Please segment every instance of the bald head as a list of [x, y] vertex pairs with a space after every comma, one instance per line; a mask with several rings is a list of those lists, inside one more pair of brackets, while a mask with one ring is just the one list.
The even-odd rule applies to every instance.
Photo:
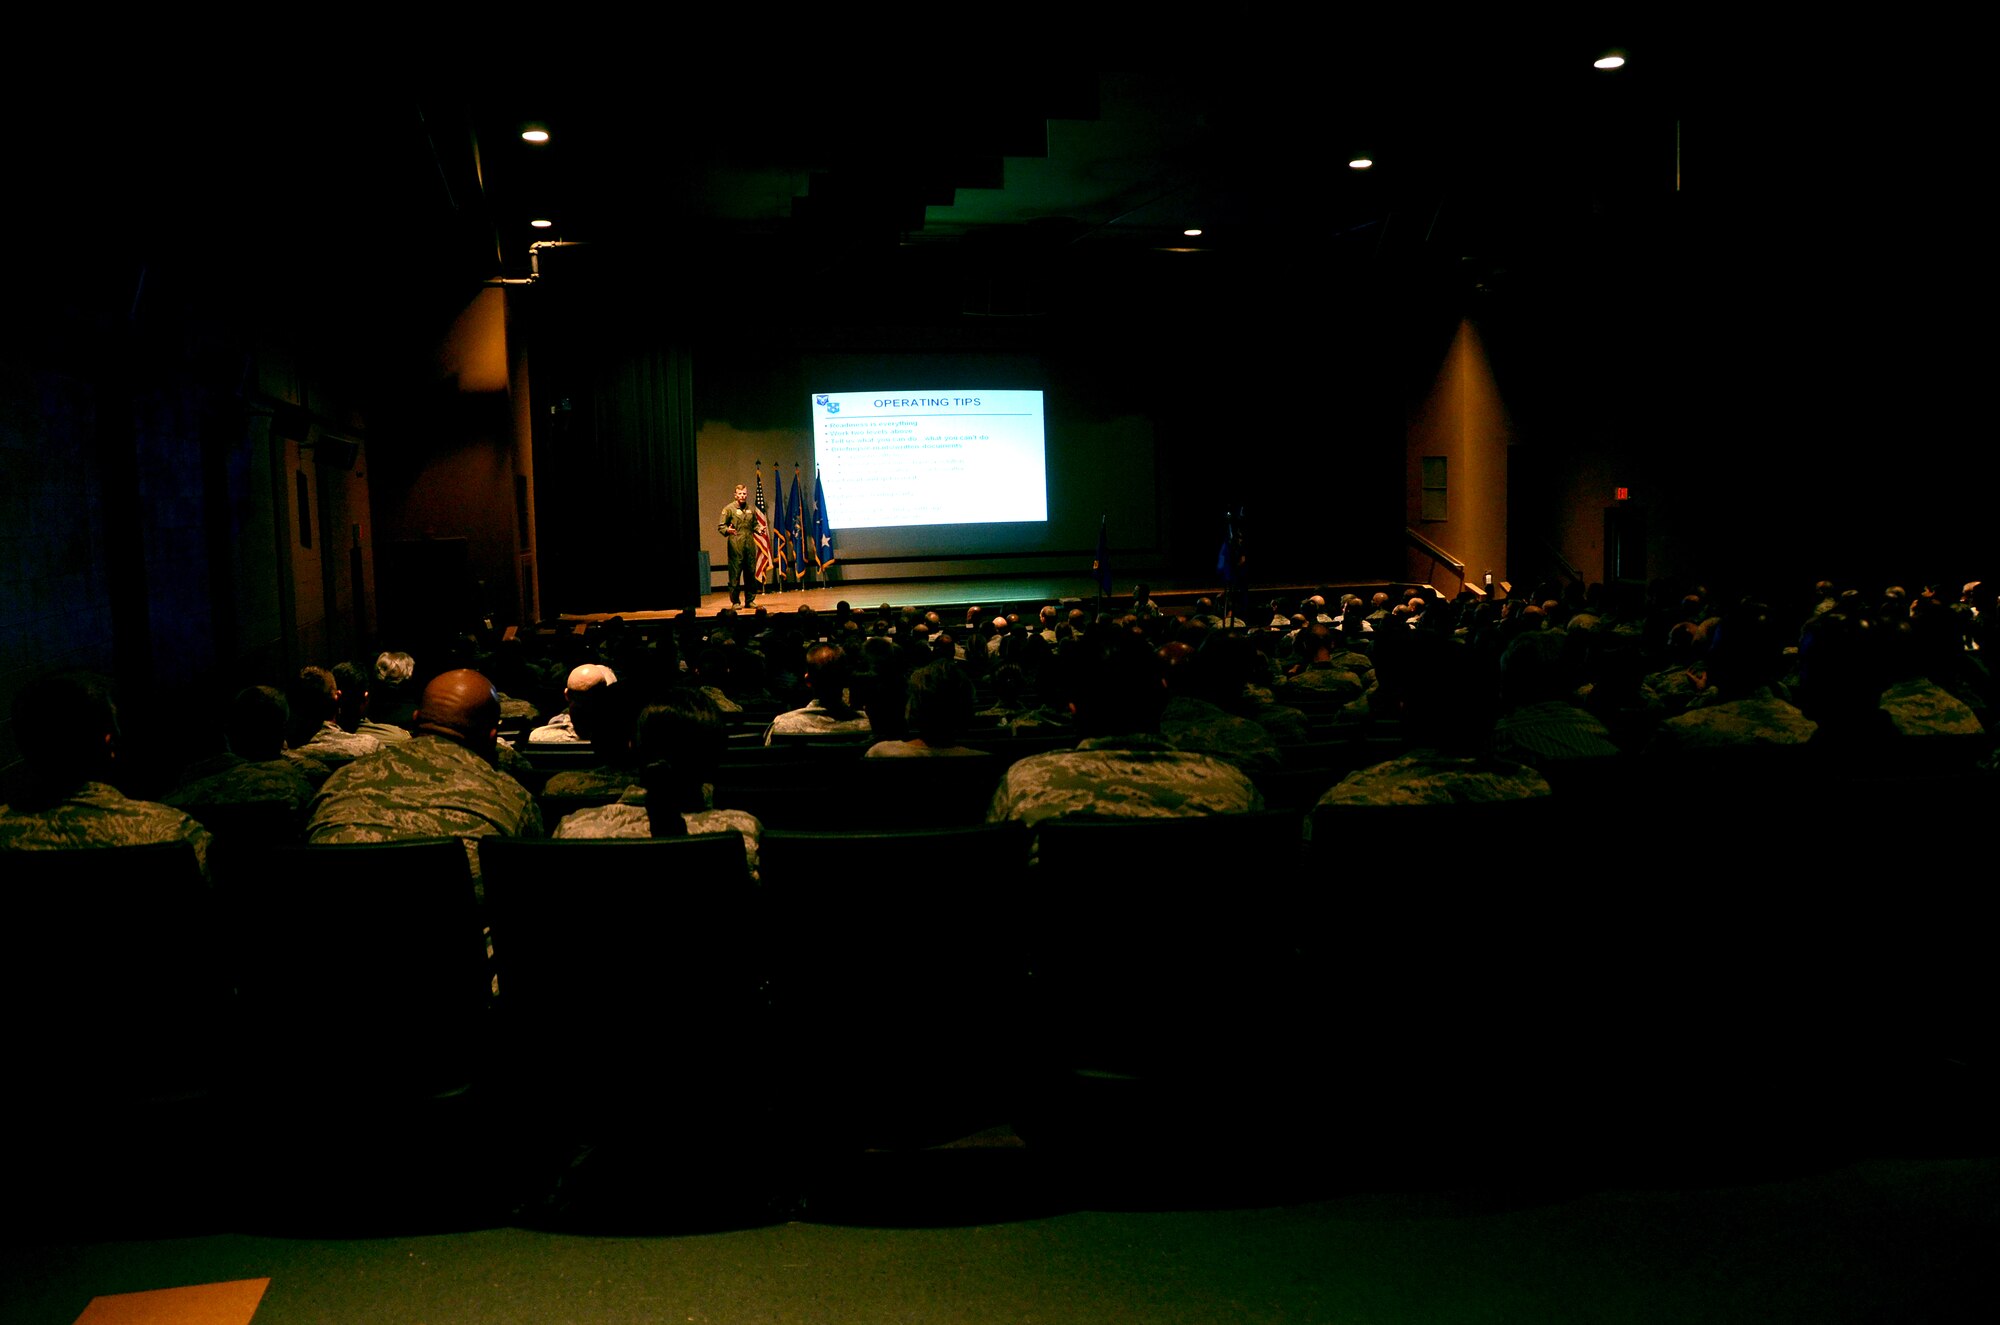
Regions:
[[566, 692], [572, 699], [580, 693], [598, 686], [616, 684], [617, 678], [612, 669], [607, 666], [586, 663], [576, 667], [569, 673], [566, 683]]
[[460, 669], [441, 674], [425, 686], [413, 723], [420, 734], [442, 737], [464, 745], [483, 755], [491, 753], [500, 715], [499, 697], [491, 682], [476, 670]]

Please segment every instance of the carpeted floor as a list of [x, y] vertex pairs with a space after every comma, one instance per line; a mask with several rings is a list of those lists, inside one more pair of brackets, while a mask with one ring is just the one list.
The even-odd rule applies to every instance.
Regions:
[[[1782, 1172], [1745, 1164], [1536, 1175], [1519, 1169], [1473, 1184], [1376, 1178], [1279, 1205], [1210, 1185], [1177, 1202], [1172, 1175], [1160, 1174], [1142, 1202], [1119, 1202], [1118, 1187], [1051, 1170], [1001, 1135], [960, 1151], [862, 1157], [782, 1222], [675, 1235], [564, 1231], [562, 1218], [399, 1236], [312, 1228], [310, 1218], [281, 1235], [270, 1212], [239, 1210], [231, 1230], [76, 1242], [15, 1213], [0, 1314], [11, 1325], [71, 1325], [97, 1297], [265, 1279], [253, 1325], [317, 1322], [422, 1322], [426, 1325], [610, 1325], [614, 1322], [1019, 1323], [1327, 1322], [1331, 1325], [1559, 1325], [1563, 1322], [1806, 1323], [1990, 1320], [2000, 1219], [2000, 1160], [1888, 1159], [1814, 1163]], [[197, 1294], [103, 1301], [89, 1321], [224, 1325]], [[394, 1225], [399, 1212], [378, 1211], [375, 1225]]]

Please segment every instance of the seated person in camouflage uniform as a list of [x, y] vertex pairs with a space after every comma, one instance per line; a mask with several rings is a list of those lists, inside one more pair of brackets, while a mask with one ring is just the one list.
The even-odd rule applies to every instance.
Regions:
[[343, 731], [338, 722], [341, 692], [334, 674], [325, 667], [308, 666], [301, 669], [287, 693], [292, 715], [291, 749], [296, 753], [336, 767], [344, 762], [379, 751], [383, 745], [376, 738]]
[[573, 668], [568, 675], [564, 692], [565, 710], [552, 717], [548, 723], [530, 730], [527, 739], [530, 744], [557, 744], [576, 743], [589, 739], [576, 732], [574, 712], [579, 697], [595, 689], [617, 685], [618, 678], [610, 667], [597, 664], [585, 663]]
[[1549, 630], [1517, 635], [1500, 656], [1500, 689], [1508, 710], [1494, 724], [1494, 750], [1501, 755], [1538, 767], [1580, 759], [1615, 758], [1620, 752], [1605, 724], [1569, 698], [1573, 688], [1565, 670], [1563, 634]]
[[1070, 689], [1078, 726], [1085, 735], [1075, 750], [1052, 752], [1015, 762], [1004, 776], [987, 811], [989, 822], [1020, 821], [1031, 827], [1052, 817], [1153, 818], [1261, 811], [1262, 796], [1240, 769], [1210, 756], [1178, 750], [1157, 733], [1168, 695], [1159, 659], [1140, 640], [1119, 636], [1095, 657], [1074, 658], [1069, 665], [1082, 669]]
[[1428, 634], [1414, 637], [1402, 665], [1405, 673], [1396, 688], [1403, 695], [1401, 721], [1410, 746], [1408, 754], [1349, 773], [1321, 797], [1319, 805], [1416, 805], [1515, 800], [1550, 796], [1552, 789], [1543, 774], [1524, 764], [1489, 754], [1493, 718], [1468, 650], [1445, 636]]
[[770, 745], [780, 736], [852, 733], [865, 734], [872, 730], [867, 715], [857, 704], [850, 663], [845, 651], [837, 645], [818, 644], [807, 650], [805, 657], [805, 682], [814, 697], [805, 707], [778, 714], [765, 733], [764, 744]]
[[407, 729], [390, 722], [376, 720], [370, 713], [376, 684], [370, 670], [351, 662], [341, 662], [332, 669], [338, 693], [336, 721], [341, 730], [352, 734], [368, 736], [384, 744], [408, 740], [411, 734]]
[[1731, 749], [1802, 745], [1811, 739], [1816, 728], [1785, 692], [1780, 682], [1786, 668], [1786, 631], [1774, 620], [1770, 609], [1762, 603], [1746, 602], [1739, 604], [1712, 628], [1704, 697], [1715, 697], [1661, 723], [1647, 748], [1648, 753], [1668, 755]]
[[1279, 766], [1281, 759], [1275, 735], [1252, 719], [1229, 711], [1224, 705], [1232, 688], [1240, 698], [1241, 684], [1232, 687], [1228, 664], [1221, 654], [1225, 646], [1243, 642], [1222, 634], [1207, 639], [1199, 653], [1183, 642], [1174, 641], [1157, 650], [1166, 670], [1170, 697], [1161, 719], [1160, 732], [1178, 749], [1213, 755], [1248, 771]]
[[868, 748], [865, 758], [917, 756], [980, 756], [987, 752], [961, 745], [960, 737], [969, 724], [975, 700], [975, 690], [962, 665], [949, 657], [932, 661], [912, 671], [904, 684], [903, 717], [908, 739], [882, 740]]
[[721, 762], [727, 740], [725, 720], [709, 698], [697, 688], [677, 687], [662, 694], [658, 702], [645, 706], [638, 715], [635, 748], [638, 767], [633, 784], [627, 787], [617, 804], [580, 810], [563, 817], [552, 835], [557, 839], [642, 838], [734, 831], [743, 837], [750, 876], [757, 878], [760, 821], [746, 812], [714, 808], [712, 779]]
[[1372, 662], [1366, 657], [1339, 644], [1332, 630], [1324, 625], [1315, 624], [1305, 627], [1294, 639], [1301, 662], [1279, 690], [1279, 698], [1301, 696], [1345, 706], [1365, 698], [1374, 680]]
[[[195, 764], [188, 771], [189, 780], [165, 800], [167, 804], [190, 811], [199, 819], [206, 807], [271, 805], [301, 817], [305, 806], [330, 771], [315, 761], [284, 758], [284, 738], [290, 715], [283, 693], [270, 686], [254, 686], [239, 692], [229, 706], [225, 729], [228, 751]], [[302, 818], [290, 826], [295, 831]]]
[[441, 674], [425, 687], [414, 719], [416, 736], [335, 771], [310, 805], [306, 833], [310, 844], [376, 842], [451, 835], [465, 839], [477, 874], [477, 858], [472, 839], [487, 835], [539, 837], [544, 833], [538, 809], [525, 787], [495, 767], [499, 698], [491, 683], [477, 671], [457, 670]]
[[573, 721], [572, 730], [579, 741], [589, 743], [599, 762], [589, 769], [563, 769], [551, 774], [541, 788], [543, 797], [616, 797], [637, 780], [635, 747], [637, 718], [644, 703], [638, 683], [591, 685], [574, 696], [568, 714]]
[[374, 665], [375, 683], [371, 690], [371, 709], [376, 719], [407, 732], [418, 697], [414, 681], [415, 660], [408, 652], [385, 651], [377, 655]]
[[20, 691], [11, 710], [15, 735], [27, 763], [27, 784], [16, 805], [0, 805], [0, 850], [57, 850], [189, 841], [206, 871], [210, 834], [184, 812], [162, 804], [129, 799], [109, 782], [116, 765], [119, 730], [116, 709], [106, 681], [79, 674], [60, 674], [30, 683]]

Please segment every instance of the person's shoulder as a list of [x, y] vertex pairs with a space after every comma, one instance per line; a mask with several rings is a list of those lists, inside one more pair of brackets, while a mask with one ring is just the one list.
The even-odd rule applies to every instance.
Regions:
[[645, 806], [620, 804], [588, 808], [572, 812], [559, 821], [552, 834], [555, 839], [572, 840], [647, 837], [650, 833], [648, 814]]
[[709, 809], [689, 813], [683, 816], [690, 834], [714, 833], [731, 831], [754, 836], [761, 834], [762, 822], [751, 812], [733, 809]]

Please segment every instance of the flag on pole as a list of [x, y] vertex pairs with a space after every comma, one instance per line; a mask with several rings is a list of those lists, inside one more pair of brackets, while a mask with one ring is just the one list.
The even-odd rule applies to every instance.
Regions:
[[1247, 563], [1243, 542], [1243, 525], [1246, 508], [1238, 508], [1236, 512], [1224, 511], [1224, 537], [1218, 552], [1217, 570], [1222, 579], [1225, 590], [1240, 589], [1247, 583], [1246, 569]]
[[823, 569], [832, 567], [837, 559], [833, 541], [834, 531], [827, 512], [823, 481], [816, 469], [814, 500], [813, 536], [815, 564]]
[[786, 523], [786, 535], [795, 580], [803, 585], [807, 563], [807, 552], [805, 542], [805, 499], [800, 480], [800, 466], [795, 462], [795, 470], [787, 502]]
[[782, 592], [790, 550], [786, 539], [784, 483], [774, 462], [772, 481], [773, 486], [770, 531], [772, 558], [771, 589]]
[[1100, 519], [1100, 527], [1096, 551], [1092, 565], [1093, 577], [1097, 583], [1100, 595], [1109, 596], [1112, 590], [1112, 579], [1108, 561], [1107, 526], [1107, 517], [1101, 514]]
[[757, 515], [754, 523], [753, 540], [757, 549], [754, 576], [761, 584], [770, 582], [773, 559], [771, 527], [764, 489], [760, 460], [756, 469], [756, 487], [754, 505]]
[[775, 588], [781, 591], [794, 554], [790, 536], [785, 487], [778, 465], [774, 462], [772, 479], [773, 489], [773, 509], [772, 513], [773, 581]]

